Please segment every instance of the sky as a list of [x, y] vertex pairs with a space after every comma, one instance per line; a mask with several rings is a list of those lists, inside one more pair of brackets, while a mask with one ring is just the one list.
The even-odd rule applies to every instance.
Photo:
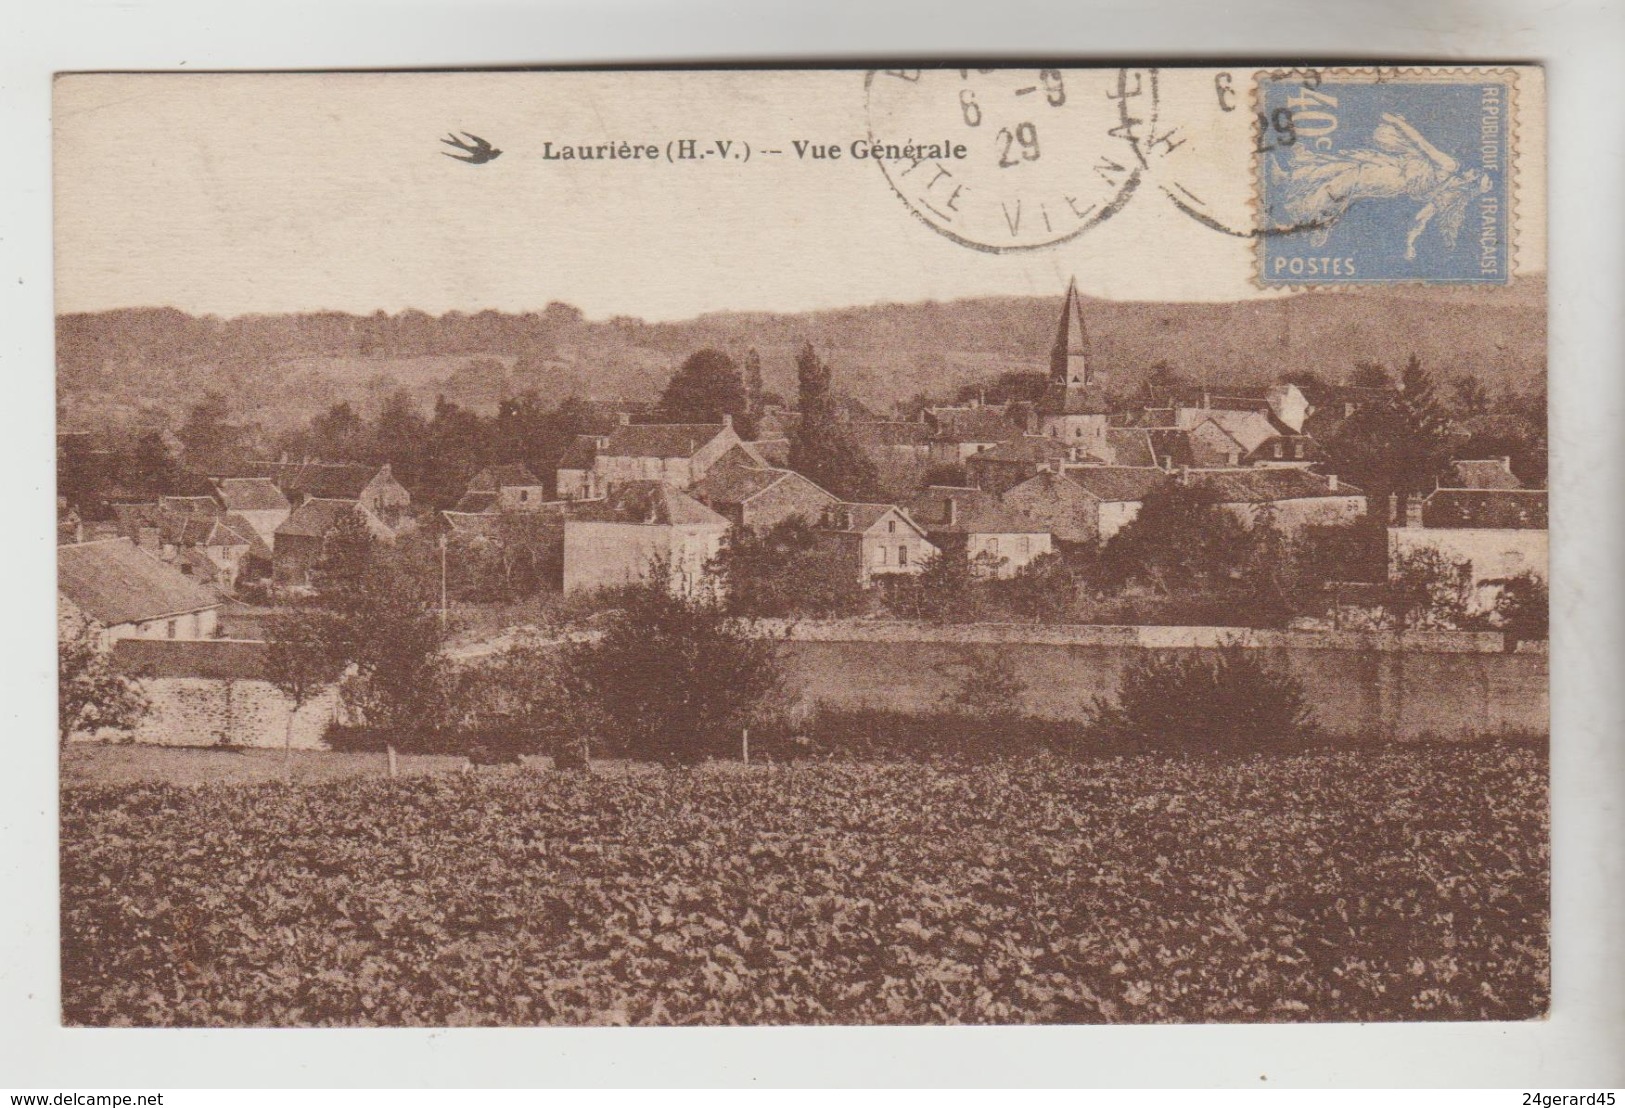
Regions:
[[[1162, 186], [1189, 185], [1243, 221], [1252, 177], [1250, 115], [1213, 110], [1213, 71], [1164, 72], [1159, 103], [1164, 124], [1195, 140], [1147, 171], [1144, 183], [1119, 212], [1066, 241], [1009, 254], [975, 249], [937, 231], [906, 202], [874, 161], [852, 158], [849, 144], [868, 135], [972, 144], [961, 173], [982, 206], [974, 235], [1003, 242], [997, 224], [1024, 203], [1024, 235], [1059, 207], [1069, 182], [1092, 181], [1101, 209], [1116, 195], [1095, 167], [1132, 153], [1107, 135], [1115, 71], [1068, 71], [1062, 106], [1038, 102], [1056, 93], [1029, 69], [970, 79], [975, 112], [961, 99], [968, 82], [943, 69], [918, 82], [830, 71], [88, 75], [59, 77], [54, 95], [57, 304], [59, 312], [165, 305], [202, 315], [320, 310], [531, 311], [561, 299], [598, 318], [682, 319], [713, 311], [797, 311], [990, 295], [1057, 295], [1074, 277], [1085, 294], [1115, 299], [1230, 300], [1257, 296], [1252, 244], [1201, 225], [1165, 201]], [[666, 143], [684, 138], [751, 144], [750, 161], [549, 161], [542, 144]], [[1544, 269], [1542, 175], [1528, 173], [1519, 193], [1521, 271]], [[504, 152], [483, 166], [458, 162], [439, 141], [451, 130], [481, 135]], [[796, 140], [846, 147], [840, 161], [796, 158]], [[1525, 155], [1540, 165], [1538, 112], [1520, 120]], [[1043, 154], [1014, 139], [1031, 120]]]

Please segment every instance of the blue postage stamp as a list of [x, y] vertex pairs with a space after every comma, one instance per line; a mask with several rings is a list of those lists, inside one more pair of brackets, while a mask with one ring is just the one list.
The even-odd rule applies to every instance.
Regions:
[[1446, 80], [1426, 71], [1325, 71], [1309, 69], [1259, 75], [1257, 169], [1263, 232], [1259, 237], [1260, 280], [1267, 286], [1406, 282], [1503, 284], [1509, 282], [1513, 97], [1512, 74], [1489, 70], [1457, 71]]

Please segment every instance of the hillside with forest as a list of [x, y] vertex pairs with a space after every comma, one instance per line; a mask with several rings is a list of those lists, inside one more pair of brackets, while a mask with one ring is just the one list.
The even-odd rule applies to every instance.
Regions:
[[[657, 397], [675, 367], [698, 348], [714, 347], [741, 358], [750, 347], [760, 352], [767, 393], [794, 395], [794, 354], [809, 340], [834, 367], [838, 389], [882, 414], [920, 394], [945, 397], [1009, 371], [1045, 369], [1061, 300], [1057, 297], [985, 297], [945, 303], [883, 304], [800, 314], [717, 312], [686, 321], [652, 323], [623, 316], [597, 322], [561, 302], [531, 313], [313, 313], [198, 318], [168, 307], [62, 315], [56, 325], [61, 426], [113, 434], [174, 425], [210, 391], [229, 397], [238, 419], [277, 434], [344, 400], [368, 413], [401, 390], [430, 406], [438, 395], [482, 413], [528, 391], [553, 403], [566, 396], [647, 403]], [[1491, 394], [1528, 392], [1543, 385], [1546, 360], [1545, 279], [1526, 277], [1510, 288], [1383, 287], [1320, 291], [1240, 303], [1167, 303], [1084, 300], [1094, 365], [1113, 391], [1132, 392], [1157, 368], [1220, 388], [1312, 375], [1341, 382], [1362, 362], [1395, 367], [1414, 354], [1441, 380], [1475, 376]]]

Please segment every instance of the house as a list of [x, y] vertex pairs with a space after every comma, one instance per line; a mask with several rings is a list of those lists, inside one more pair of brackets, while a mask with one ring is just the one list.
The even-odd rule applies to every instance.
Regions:
[[1004, 407], [983, 405], [975, 402], [966, 406], [937, 407], [927, 408], [922, 414], [922, 420], [932, 430], [927, 442], [928, 458], [932, 465], [957, 465], [995, 446], [1022, 437], [1026, 428], [1008, 418]]
[[801, 474], [787, 469], [724, 462], [715, 466], [690, 491], [694, 497], [724, 516], [735, 526], [764, 529], [797, 515], [810, 522], [820, 519], [826, 508], [837, 503], [838, 499]]
[[1521, 480], [1513, 474], [1509, 455], [1489, 459], [1457, 460], [1451, 461], [1438, 485], [1442, 489], [1511, 490], [1524, 488]]
[[595, 488], [593, 476], [598, 448], [605, 436], [585, 434], [575, 436], [560, 458], [556, 471], [555, 489], [558, 496], [566, 500], [588, 499], [602, 491]]
[[996, 494], [975, 488], [930, 486], [908, 505], [908, 515], [922, 527], [930, 541], [941, 550], [959, 548], [972, 563], [985, 564], [993, 577], [1012, 577], [1037, 557], [1053, 552], [1052, 535], [1042, 523], [1003, 502]]
[[540, 511], [543, 505], [550, 502], [546, 487], [525, 465], [516, 463], [489, 466], [481, 470], [471, 479], [463, 496], [454, 507], [454, 511], [476, 513], [493, 511], [506, 513]]
[[[1081, 483], [1059, 470], [1045, 470], [1005, 491], [1001, 498], [1006, 507], [1021, 514], [1050, 535], [1054, 547], [1094, 545], [1101, 541], [1101, 508], [1104, 501], [1099, 493], [1090, 491]], [[1109, 520], [1113, 513], [1109, 508], [1107, 514]]]
[[273, 547], [273, 579], [279, 585], [310, 585], [314, 570], [325, 556], [330, 538], [345, 517], [352, 514], [360, 518], [374, 539], [387, 542], [394, 540], [395, 532], [360, 500], [317, 498], [313, 497], [302, 502], [275, 532]]
[[467, 486], [467, 491], [496, 492], [506, 486], [519, 487], [538, 486], [542, 484], [536, 476], [522, 463], [512, 463], [487, 466], [472, 477]]
[[63, 546], [58, 547], [59, 616], [80, 616], [96, 626], [104, 648], [123, 638], [199, 639], [215, 635], [221, 599], [215, 592], [140, 549], [126, 537]]
[[1408, 503], [1404, 526], [1389, 527], [1390, 567], [1396, 566], [1404, 555], [1426, 548], [1437, 552], [1452, 562], [1468, 564], [1473, 590], [1471, 609], [1481, 612], [1493, 609], [1500, 593], [1498, 581], [1530, 572], [1544, 580], [1549, 577], [1548, 506], [1547, 490], [1511, 489], [1438, 489], [1419, 503], [1413, 499]]
[[242, 515], [228, 512], [212, 498], [162, 497], [155, 503], [126, 503], [113, 506], [117, 532], [145, 552], [194, 579], [228, 593], [235, 592], [239, 579], [269, 575], [271, 563], [271, 548]]
[[273, 542], [276, 529], [286, 520], [292, 509], [292, 505], [283, 492], [269, 478], [222, 478], [215, 481], [216, 498], [226, 512], [234, 514], [246, 521], [260, 539], [268, 546]]
[[[1145, 498], [1152, 490], [1162, 487], [1169, 479], [1168, 474], [1158, 468], [1132, 467], [1101, 467], [1082, 466], [1067, 468], [1064, 475], [1083, 489], [1093, 503], [1086, 529], [1092, 532], [1091, 542], [1104, 543], [1130, 522], [1137, 517]], [[1014, 497], [1010, 503], [1019, 503]]]
[[617, 425], [604, 435], [578, 437], [561, 460], [557, 480], [559, 497], [566, 499], [600, 498], [622, 482], [655, 481], [686, 489], [702, 478], [709, 469], [733, 449], [740, 449], [755, 465], [765, 464], [736, 433], [730, 416], [725, 414], [720, 424], [633, 424], [628, 413], [620, 413]]
[[842, 424], [840, 429], [847, 437], [874, 465], [881, 485], [888, 493], [902, 496], [918, 488], [932, 463], [933, 432], [930, 426], [922, 421], [884, 420], [861, 420]]
[[673, 591], [692, 591], [704, 581], [707, 563], [719, 552], [729, 520], [670, 483], [650, 480], [618, 480], [603, 498], [572, 503], [563, 524], [563, 590], [568, 593], [617, 586], [644, 580], [655, 565], [665, 564]]
[[1323, 475], [1296, 468], [1244, 468], [1236, 469], [1190, 469], [1177, 475], [1182, 484], [1208, 491], [1220, 505], [1249, 527], [1268, 515], [1278, 529], [1289, 532], [1308, 526], [1350, 524], [1366, 514], [1367, 501], [1361, 489], [1341, 481], [1336, 475]]
[[309, 499], [354, 501], [361, 504], [375, 517], [391, 528], [397, 527], [411, 507], [410, 492], [395, 479], [388, 464], [376, 467], [349, 463], [308, 462], [285, 462], [257, 463], [255, 476], [270, 478], [295, 505]]
[[971, 485], [999, 495], [1043, 470], [1057, 467], [1073, 459], [1076, 452], [1058, 439], [1040, 435], [1023, 435], [1009, 441], [998, 444], [967, 459], [964, 466]]
[[880, 575], [920, 572], [926, 559], [938, 552], [921, 527], [902, 509], [894, 504], [841, 503], [829, 507], [815, 529], [820, 540], [850, 566], [865, 587]]

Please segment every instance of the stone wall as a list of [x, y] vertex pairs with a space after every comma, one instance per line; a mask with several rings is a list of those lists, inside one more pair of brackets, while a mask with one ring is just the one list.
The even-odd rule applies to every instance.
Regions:
[[1011, 661], [1027, 684], [1021, 707], [1032, 714], [1063, 719], [1081, 719], [1096, 696], [1113, 699], [1124, 670], [1149, 649], [1209, 652], [1230, 643], [1261, 651], [1303, 681], [1320, 725], [1332, 733], [1352, 736], [1455, 736], [1512, 730], [1545, 734], [1549, 728], [1548, 661], [1544, 643], [1525, 643], [1509, 654], [1499, 633], [1389, 633], [1256, 631], [1230, 628], [1122, 627], [1027, 627], [1016, 625], [919, 626], [906, 624], [814, 623], [793, 626], [784, 647], [795, 687], [809, 701], [849, 707], [877, 707], [919, 712], [939, 707], [977, 652], [994, 650]]

